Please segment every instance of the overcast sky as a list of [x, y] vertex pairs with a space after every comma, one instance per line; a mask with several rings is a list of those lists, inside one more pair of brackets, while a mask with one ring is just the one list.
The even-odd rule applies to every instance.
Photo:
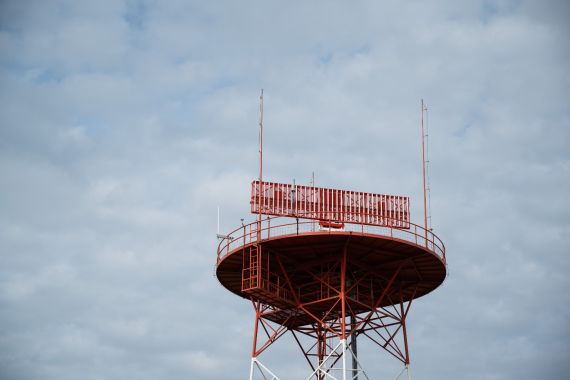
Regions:
[[[314, 171], [317, 185], [412, 196], [412, 220], [421, 222], [421, 169], [419, 147], [420, 98], [428, 103], [433, 226], [447, 246], [449, 276], [442, 287], [413, 304], [409, 325], [414, 379], [563, 379], [570, 372], [570, 26], [570, 7], [566, 1], [146, 1], [0, 1], [0, 378], [13, 380], [140, 379], [245, 379], [248, 373], [253, 317], [251, 305], [226, 291], [213, 276], [216, 253], [216, 205], [222, 206], [222, 233], [238, 227], [240, 218], [249, 219], [248, 185], [257, 175], [258, 100], [260, 87], [265, 89], [265, 178], [276, 181], [306, 183]], [[263, 356], [285, 380], [306, 374], [306, 363], [287, 339]], [[393, 379], [402, 367], [393, 357], [370, 348], [359, 349], [373, 378]]]

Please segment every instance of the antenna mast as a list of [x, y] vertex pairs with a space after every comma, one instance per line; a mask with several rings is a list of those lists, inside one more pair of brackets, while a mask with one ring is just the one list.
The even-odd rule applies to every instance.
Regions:
[[424, 103], [423, 99], [421, 99], [421, 137], [422, 163], [423, 185], [423, 192], [424, 214], [424, 226], [425, 230], [426, 244], [427, 244], [428, 227], [427, 216], [427, 206], [426, 183], [426, 171], [425, 148], [425, 143], [424, 120], [424, 112], [427, 111], [427, 107]]
[[425, 112], [425, 130], [426, 160], [425, 158], [426, 166], [426, 181], [427, 203], [427, 221], [430, 231], [433, 231], [432, 224], [431, 201], [431, 194], [430, 173], [430, 169], [429, 138], [429, 111], [426, 105]]
[[259, 195], [259, 202], [260, 206], [258, 216], [258, 234], [260, 234], [261, 225], [262, 217], [262, 211], [261, 202], [263, 190], [263, 89], [261, 89], [260, 100], [260, 113], [259, 126], [260, 128], [259, 135], [259, 192], [258, 197]]

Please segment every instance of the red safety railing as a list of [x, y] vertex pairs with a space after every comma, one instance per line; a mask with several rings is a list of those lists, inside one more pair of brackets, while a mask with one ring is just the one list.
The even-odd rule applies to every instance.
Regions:
[[[377, 226], [354, 223], [345, 223], [341, 229], [321, 227], [318, 220], [311, 220], [286, 217], [267, 217], [260, 222], [256, 221], [242, 226], [229, 233], [219, 242], [217, 253], [217, 264], [235, 250], [258, 241], [258, 233], [260, 241], [272, 238], [292, 236], [304, 234], [333, 234], [341, 232], [349, 232], [389, 238], [393, 240], [400, 240], [426, 249], [438, 257], [446, 265], [445, 247], [443, 243], [433, 232], [413, 223], [409, 223], [410, 229], [404, 229], [386, 226]], [[395, 221], [392, 225], [399, 225]]]

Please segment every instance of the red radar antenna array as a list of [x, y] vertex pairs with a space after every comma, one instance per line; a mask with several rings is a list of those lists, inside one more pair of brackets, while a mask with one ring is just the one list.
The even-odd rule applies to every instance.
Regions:
[[249, 379], [280, 379], [259, 358], [285, 334], [291, 334], [309, 367], [307, 380], [373, 378], [364, 369], [357, 355], [356, 338], [365, 339], [403, 363], [409, 375], [410, 353], [406, 321], [413, 300], [434, 290], [444, 281], [446, 274], [446, 256], [444, 243], [427, 227], [427, 214], [423, 116], [424, 106], [422, 99], [422, 162], [424, 205], [424, 226], [410, 222], [410, 198], [402, 196], [315, 187], [314, 182], [309, 186], [263, 181], [263, 89], [260, 96], [259, 147], [259, 178], [251, 184], [251, 212], [257, 216], [255, 221], [241, 226], [221, 238], [217, 251], [216, 275], [222, 285], [232, 292], [252, 302], [255, 315]]

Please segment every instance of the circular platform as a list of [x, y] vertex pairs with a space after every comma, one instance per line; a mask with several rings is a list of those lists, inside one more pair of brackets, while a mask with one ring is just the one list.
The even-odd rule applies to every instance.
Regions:
[[[299, 309], [298, 304], [308, 305], [302, 309], [307, 313], [334, 316], [336, 294], [340, 288], [340, 266], [344, 256], [346, 260], [346, 288], [349, 306], [354, 313], [367, 312], [376, 307], [384, 307], [420, 297], [432, 291], [442, 283], [446, 276], [445, 248], [441, 240], [431, 232], [412, 224], [410, 229], [403, 229], [355, 224], [346, 224], [343, 229], [327, 229], [320, 227], [319, 222], [278, 217], [263, 220], [261, 224], [255, 222], [237, 229], [219, 243], [216, 276], [223, 286], [239, 296], [264, 302], [282, 311]], [[312, 319], [297, 315], [291, 322], [301, 326]], [[288, 316], [286, 312], [280, 316], [277, 312], [275, 319], [281, 322]], [[253, 274], [260, 278], [254, 284], [248, 280]]]

